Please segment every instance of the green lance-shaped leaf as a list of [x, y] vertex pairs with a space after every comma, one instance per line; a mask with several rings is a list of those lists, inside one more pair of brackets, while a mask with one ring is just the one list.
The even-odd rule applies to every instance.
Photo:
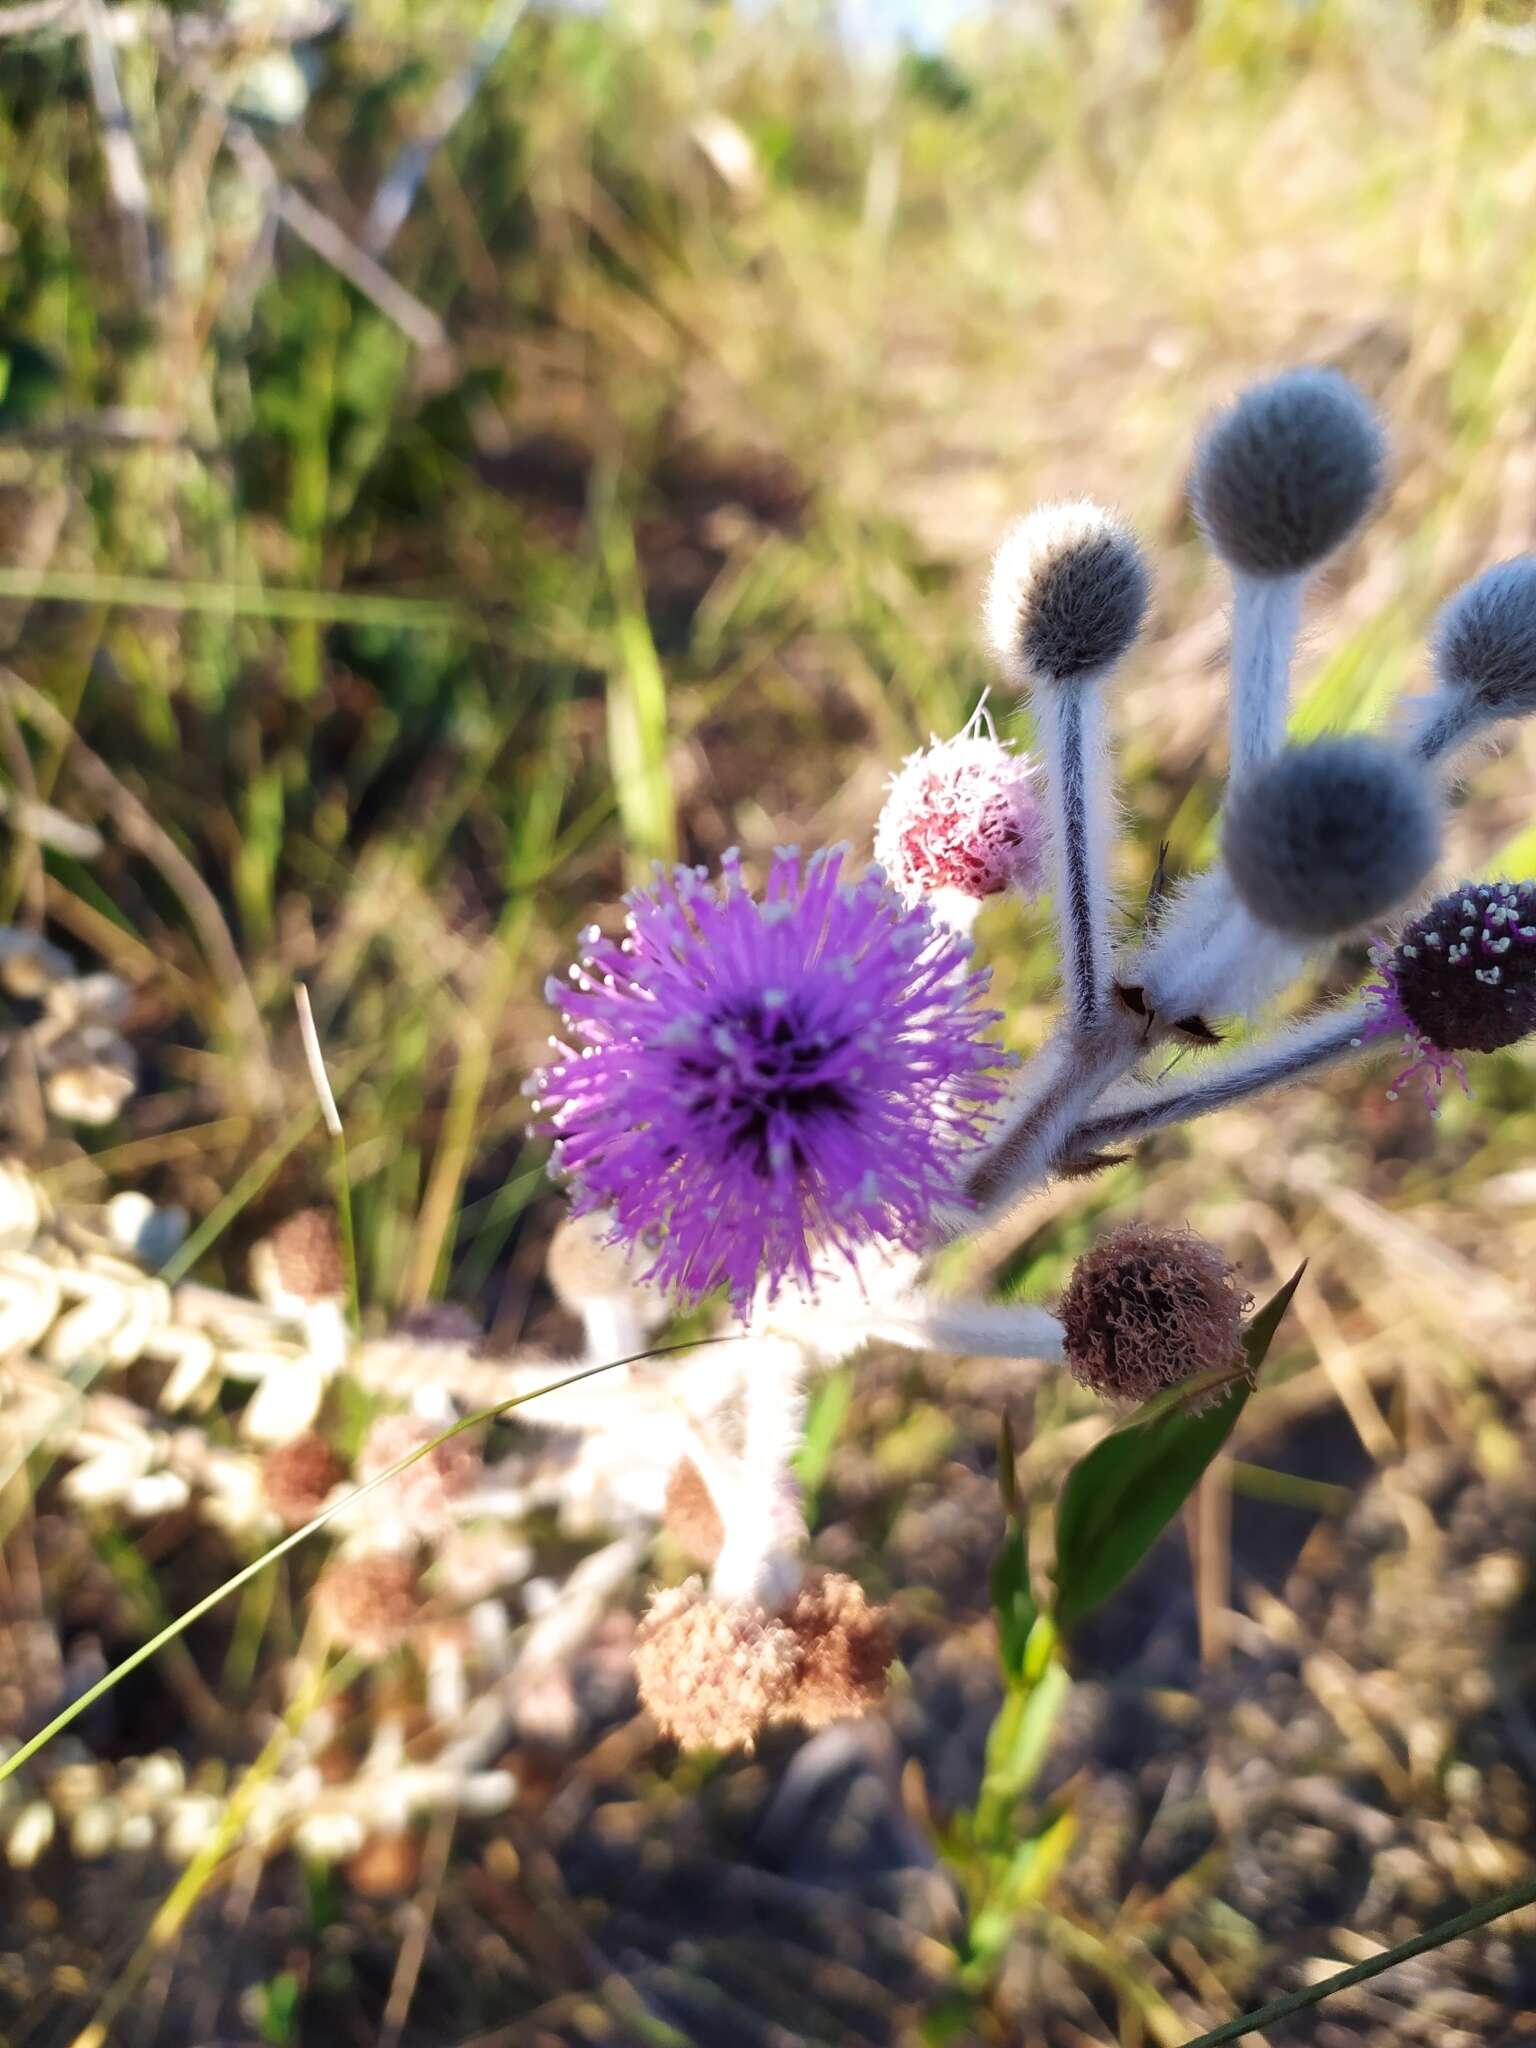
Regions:
[[1253, 1318], [1242, 1340], [1246, 1368], [1203, 1408], [1192, 1404], [1221, 1386], [1222, 1374], [1208, 1374], [1155, 1397], [1107, 1435], [1071, 1469], [1058, 1503], [1054, 1619], [1064, 1634], [1112, 1595], [1138, 1565], [1184, 1503], [1236, 1425], [1279, 1325], [1305, 1269], [1304, 1264]]
[[1004, 1538], [991, 1569], [990, 1594], [997, 1625], [999, 1654], [1005, 1679], [1011, 1684], [1020, 1680], [1024, 1672], [1026, 1645], [1039, 1613], [1031, 1592], [1027, 1538], [1017, 1494], [1015, 1450], [1009, 1420], [1005, 1414], [1000, 1426], [998, 1454], [999, 1485], [1006, 1518]]

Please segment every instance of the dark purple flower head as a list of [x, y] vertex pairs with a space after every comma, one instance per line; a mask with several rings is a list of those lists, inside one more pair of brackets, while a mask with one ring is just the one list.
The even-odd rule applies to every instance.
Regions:
[[795, 849], [777, 850], [762, 899], [748, 891], [736, 853], [726, 855], [718, 884], [703, 870], [678, 866], [628, 897], [628, 936], [617, 945], [591, 926], [570, 986], [550, 984], [570, 1041], [531, 1083], [578, 1213], [603, 1206], [614, 1214], [616, 1237], [650, 1255], [649, 1277], [691, 1299], [725, 1282], [743, 1310], [760, 1284], [812, 1283], [818, 1251], [848, 1257], [876, 1238], [916, 1248], [925, 1242], [937, 1205], [955, 1199], [961, 1155], [980, 1138], [1006, 1056], [982, 1035], [998, 1014], [978, 1007], [988, 977], [968, 967], [969, 945], [902, 901], [878, 875], [844, 880], [840, 847], [801, 862]]
[[1460, 1053], [1498, 1051], [1536, 1030], [1536, 882], [1465, 883], [1440, 898], [1404, 930], [1394, 947], [1380, 946], [1373, 955], [1380, 979], [1366, 987], [1372, 1010], [1365, 1037], [1402, 1033], [1411, 1060], [1389, 1091], [1394, 1099], [1405, 1080], [1421, 1078], [1431, 1103], [1449, 1071], [1466, 1081]]

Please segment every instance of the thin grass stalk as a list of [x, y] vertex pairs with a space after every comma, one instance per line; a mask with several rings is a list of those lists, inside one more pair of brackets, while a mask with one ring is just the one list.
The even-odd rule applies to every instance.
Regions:
[[436, 599], [135, 576], [97, 572], [0, 568], [0, 601], [55, 602], [167, 610], [175, 612], [436, 632], [453, 631], [475, 641], [498, 641], [503, 635], [497, 623], [463, 606]]
[[158, 1276], [172, 1286], [185, 1277], [205, 1252], [216, 1241], [268, 1183], [322, 1118], [318, 1103], [303, 1113], [257, 1157], [218, 1204], [161, 1267]]
[[1531, 1879], [1385, 1952], [1312, 1985], [1283, 1996], [1185, 2042], [1181, 2048], [1219, 2048], [1320, 2003], [1342, 1991], [1371, 1980], [1402, 1963], [1429, 1952], [1509, 1914], [1536, 1905], [1536, 1879]]

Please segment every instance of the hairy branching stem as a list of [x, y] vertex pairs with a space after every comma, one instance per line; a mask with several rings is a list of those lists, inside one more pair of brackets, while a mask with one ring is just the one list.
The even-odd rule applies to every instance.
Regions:
[[722, 1510], [723, 1542], [712, 1576], [712, 1594], [723, 1601], [774, 1608], [793, 1595], [800, 1567], [785, 1545], [786, 1493], [791, 1480], [793, 1458], [804, 1436], [803, 1356], [798, 1345], [786, 1338], [764, 1336], [754, 1339], [754, 1355], [744, 1375], [741, 1454], [729, 1497], [716, 1505]]
[[1242, 1051], [1213, 1062], [1188, 1079], [1145, 1090], [1137, 1098], [1077, 1122], [1061, 1151], [1064, 1160], [1134, 1140], [1156, 1129], [1196, 1118], [1288, 1083], [1347, 1058], [1360, 1049], [1369, 1020], [1367, 1003], [1360, 1001], [1322, 1014]]

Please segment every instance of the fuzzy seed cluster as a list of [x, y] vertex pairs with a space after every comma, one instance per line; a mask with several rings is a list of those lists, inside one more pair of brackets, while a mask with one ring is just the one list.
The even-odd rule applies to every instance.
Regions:
[[1229, 1366], [1238, 1358], [1243, 1317], [1251, 1303], [1232, 1266], [1215, 1247], [1192, 1233], [1131, 1224], [1109, 1236], [1080, 1257], [1059, 1306], [1067, 1360], [1076, 1378], [1090, 1390], [1112, 1400], [1137, 1403], [1200, 1374]]
[[1536, 556], [1526, 555], [1490, 568], [1471, 581], [1446, 604], [1437, 618], [1433, 639], [1436, 672], [1444, 685], [1474, 695], [1486, 710], [1499, 716], [1527, 715], [1536, 710]]
[[889, 1617], [870, 1604], [858, 1584], [837, 1573], [813, 1574], [781, 1612], [712, 1600], [699, 1577], [658, 1593], [636, 1631], [635, 1668], [641, 1699], [662, 1732], [686, 1748], [751, 1749], [764, 1725], [783, 1721], [813, 1728], [870, 1711], [883, 1696], [885, 1670], [896, 1654]]
[[308, 1431], [267, 1451], [261, 1465], [262, 1488], [267, 1503], [281, 1520], [293, 1528], [302, 1525], [317, 1513], [346, 1472], [341, 1460], [318, 1432]]
[[1233, 887], [1258, 922], [1291, 937], [1314, 940], [1341, 934], [1411, 898], [1434, 865], [1440, 850], [1440, 815], [1432, 784], [1426, 772], [1403, 752], [1365, 735], [1342, 735], [1285, 749], [1247, 777], [1230, 796], [1223, 819], [1222, 853]]
[[1086, 500], [1043, 506], [1014, 525], [1004, 537], [994, 560], [983, 612], [989, 639], [1008, 676], [1017, 686], [1074, 684], [1104, 672], [1124, 656], [1140, 632], [1149, 599], [1149, 579], [1141, 551], [1129, 529], [1104, 509]]
[[909, 906], [949, 889], [978, 902], [1013, 888], [1032, 895], [1044, 885], [1045, 820], [1034, 786], [1037, 772], [1033, 761], [1012, 751], [987, 730], [967, 731], [911, 755], [892, 779], [874, 836], [874, 858]]
[[1337, 549], [1366, 516], [1380, 490], [1385, 464], [1385, 441], [1373, 411], [1347, 379], [1332, 371], [1300, 368], [1250, 388], [1210, 426], [1198, 451], [1190, 487], [1194, 510], [1215, 552], [1234, 570], [1261, 578], [1304, 574]]
[[[452, 1519], [454, 1503], [471, 1491], [483, 1473], [480, 1449], [464, 1434], [435, 1445], [379, 1488], [374, 1504], [398, 1513], [423, 1532], [441, 1531]], [[378, 1478], [402, 1458], [432, 1442], [441, 1431], [410, 1412], [382, 1416], [372, 1424], [358, 1457], [355, 1476], [361, 1485]]]

